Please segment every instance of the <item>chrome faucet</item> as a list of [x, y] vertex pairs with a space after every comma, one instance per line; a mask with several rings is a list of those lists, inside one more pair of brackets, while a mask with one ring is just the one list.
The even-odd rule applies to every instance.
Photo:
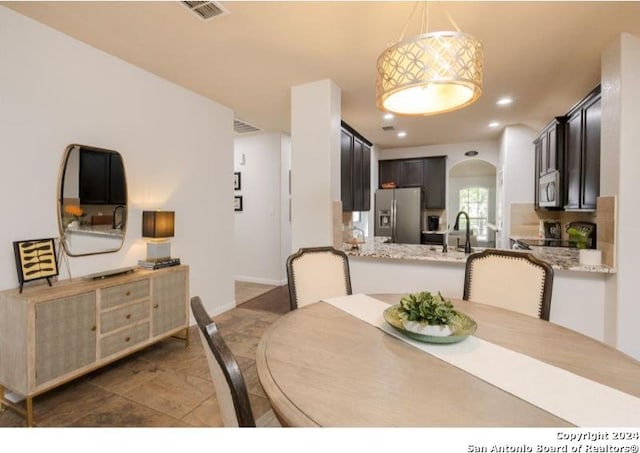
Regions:
[[113, 208], [112, 219], [112, 229], [122, 229], [122, 228], [124, 221], [124, 213], [120, 213], [120, 221], [116, 223], [116, 217], [118, 210], [122, 209], [126, 209], [126, 205], [118, 205]]
[[471, 253], [470, 234], [470, 223], [468, 214], [464, 211], [461, 211], [457, 214], [453, 230], [458, 231], [459, 229], [459, 219], [461, 215], [464, 215], [466, 219], [466, 225], [465, 242], [464, 253], [467, 254]]

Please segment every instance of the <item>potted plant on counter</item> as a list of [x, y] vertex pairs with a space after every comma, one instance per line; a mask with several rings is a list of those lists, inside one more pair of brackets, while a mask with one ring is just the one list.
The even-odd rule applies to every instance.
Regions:
[[588, 243], [589, 239], [588, 234], [589, 236], [589, 231], [575, 227], [570, 227], [566, 230], [569, 236], [569, 241], [576, 243], [576, 248], [581, 249], [587, 249], [589, 244]]

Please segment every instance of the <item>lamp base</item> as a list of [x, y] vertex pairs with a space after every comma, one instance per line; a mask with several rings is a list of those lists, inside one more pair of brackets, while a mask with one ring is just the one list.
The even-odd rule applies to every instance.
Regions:
[[162, 261], [170, 259], [171, 255], [171, 245], [169, 241], [162, 242], [147, 242], [147, 256], [146, 261], [151, 262], [155, 262]]

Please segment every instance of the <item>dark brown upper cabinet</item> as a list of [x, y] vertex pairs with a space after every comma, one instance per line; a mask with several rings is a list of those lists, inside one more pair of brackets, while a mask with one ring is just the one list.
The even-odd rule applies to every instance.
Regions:
[[446, 209], [446, 156], [438, 156], [436, 157], [431, 157], [404, 159], [396, 159], [379, 161], [379, 188], [383, 188], [383, 184], [394, 183], [396, 187], [400, 188], [405, 187], [422, 187], [422, 207], [425, 209]]
[[554, 171], [562, 171], [563, 165], [565, 130], [566, 117], [557, 117], [542, 130], [534, 142], [536, 149], [537, 156], [539, 159], [539, 170], [538, 177]]
[[424, 179], [424, 159], [421, 158], [417, 159], [404, 159], [399, 161], [398, 186], [401, 187], [422, 187]]
[[370, 211], [371, 185], [371, 144], [362, 137], [345, 123], [343, 121], [341, 133], [341, 192], [342, 208], [343, 212], [362, 211]]
[[438, 157], [428, 158], [424, 160], [424, 172], [425, 176], [424, 191], [424, 201], [426, 209], [446, 209], [446, 156]]
[[540, 132], [534, 141], [535, 154], [534, 191], [534, 201], [536, 209], [540, 208], [540, 189], [539, 178], [557, 171], [560, 176], [558, 179], [560, 187], [556, 189], [562, 199], [559, 202], [559, 206], [553, 208], [545, 207], [547, 209], [562, 209], [564, 202], [564, 190], [563, 186], [564, 180], [562, 176], [564, 172], [565, 149], [566, 133], [566, 117], [556, 117]]
[[595, 210], [600, 188], [600, 148], [601, 126], [601, 104], [600, 87], [598, 86], [583, 100], [570, 110], [567, 116], [567, 132], [565, 184], [566, 203], [565, 210], [585, 210], [590, 211]]

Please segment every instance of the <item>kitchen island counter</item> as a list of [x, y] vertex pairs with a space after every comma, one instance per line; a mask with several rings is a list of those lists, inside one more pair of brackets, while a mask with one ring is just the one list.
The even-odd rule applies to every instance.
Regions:
[[[343, 249], [347, 255], [356, 257], [395, 260], [439, 262], [448, 263], [466, 263], [468, 255], [454, 247], [448, 247], [448, 252], [443, 252], [443, 247], [431, 245], [386, 243], [387, 238], [381, 237], [367, 238], [365, 243], [359, 244], [359, 250], [352, 250], [351, 244], [345, 244]], [[579, 263], [578, 249], [559, 247], [536, 247], [531, 250], [519, 250], [524, 253], [531, 253], [538, 258], [549, 263], [554, 270], [577, 272], [603, 273], [607, 274], [616, 272], [613, 268], [603, 265], [583, 265]], [[473, 247], [473, 252], [485, 250], [482, 248]]]
[[[359, 250], [351, 250], [351, 244], [344, 244], [343, 249], [348, 256], [353, 293], [377, 294], [384, 293], [397, 293], [402, 294], [420, 291], [440, 291], [445, 297], [462, 298], [467, 255], [451, 246], [446, 254], [442, 252], [442, 246], [384, 243], [385, 238], [367, 238], [365, 243], [359, 245]], [[550, 263], [554, 270], [554, 279], [550, 321], [587, 335], [600, 341], [604, 341], [605, 313], [610, 310], [605, 295], [606, 281], [616, 272], [606, 266], [583, 266], [579, 264], [578, 250], [558, 247], [535, 247], [534, 255]], [[531, 251], [519, 250], [524, 254]], [[473, 251], [482, 251], [480, 247]]]

